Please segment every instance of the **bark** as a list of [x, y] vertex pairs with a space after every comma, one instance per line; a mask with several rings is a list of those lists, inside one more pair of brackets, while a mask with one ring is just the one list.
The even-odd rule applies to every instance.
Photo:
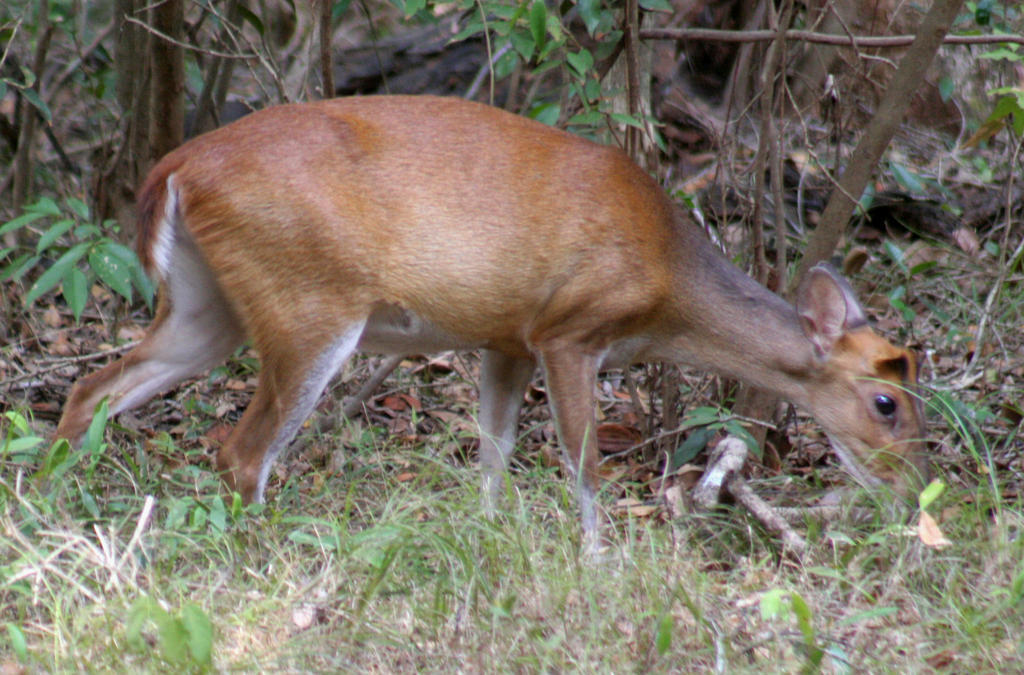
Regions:
[[322, 98], [327, 99], [335, 96], [335, 88], [333, 78], [333, 62], [331, 48], [331, 26], [332, 4], [331, 0], [318, 0], [320, 5], [319, 30], [320, 61], [322, 85]]
[[[31, 190], [33, 170], [32, 151], [39, 114], [35, 107], [25, 96], [20, 96], [21, 111], [19, 116], [21, 123], [14, 162], [13, 189], [12, 207], [17, 213], [27, 200]], [[53, 31], [53, 27], [49, 20], [49, 0], [40, 0], [37, 19], [38, 27], [38, 35], [32, 68], [36, 78], [32, 88], [37, 94], [41, 91], [41, 77]]]
[[181, 144], [184, 139], [184, 55], [182, 47], [172, 41], [182, 42], [184, 32], [184, 0], [165, 0], [153, 8], [152, 24], [156, 31], [166, 36], [171, 40], [154, 36], [151, 43], [151, 56], [153, 68], [149, 157], [151, 164]]

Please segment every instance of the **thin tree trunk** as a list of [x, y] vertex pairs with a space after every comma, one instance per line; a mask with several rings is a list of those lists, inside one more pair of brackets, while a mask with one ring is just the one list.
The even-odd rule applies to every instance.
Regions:
[[963, 4], [963, 0], [935, 0], [922, 22], [913, 43], [905, 55], [885, 92], [877, 110], [866, 128], [824, 210], [820, 222], [811, 237], [797, 273], [790, 281], [787, 294], [792, 295], [802, 278], [813, 265], [828, 258], [835, 249], [859, 199], [878, 162], [900, 124], [912, 100], [912, 96], [924, 79], [925, 74]]

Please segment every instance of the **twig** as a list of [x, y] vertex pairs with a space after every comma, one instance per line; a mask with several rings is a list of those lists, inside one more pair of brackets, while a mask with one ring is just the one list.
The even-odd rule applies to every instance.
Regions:
[[[639, 31], [641, 39], [655, 40], [712, 41], [736, 43], [763, 42], [775, 40], [779, 35], [775, 30], [756, 30], [744, 31], [686, 28], [652, 28]], [[821, 44], [867, 48], [895, 48], [909, 46], [915, 39], [915, 35], [879, 36], [863, 36], [832, 34], [801, 30], [788, 30], [782, 35], [785, 40], [800, 41]], [[943, 44], [966, 45], [1004, 43], [1024, 44], [1024, 35], [953, 35], [943, 38]]]
[[140, 342], [138, 341], [133, 341], [110, 349], [93, 353], [71, 357], [63, 357], [54, 361], [48, 362], [52, 364], [47, 367], [4, 380], [0, 385], [7, 387], [20, 381], [33, 378], [65, 367], [72, 364], [96, 360], [109, 356], [120, 354], [133, 348]]
[[341, 414], [346, 418], [350, 418], [356, 415], [362, 408], [365, 402], [377, 389], [391, 373], [395, 370], [405, 357], [400, 355], [392, 355], [379, 365], [370, 377], [355, 395], [345, 400]]
[[165, 41], [187, 50], [207, 55], [221, 58], [246, 60], [255, 58], [259, 58], [259, 54], [254, 52], [249, 54], [233, 54], [205, 48], [201, 48], [183, 41], [174, 38], [160, 31], [143, 21], [131, 16], [125, 16], [125, 22], [136, 24], [142, 27], [147, 31]]

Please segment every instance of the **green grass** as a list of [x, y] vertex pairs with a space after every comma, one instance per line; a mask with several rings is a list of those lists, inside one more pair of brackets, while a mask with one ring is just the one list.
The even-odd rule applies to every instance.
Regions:
[[[275, 480], [266, 505], [242, 508], [202, 466], [168, 467], [127, 442], [98, 454], [85, 450], [48, 461], [44, 445], [0, 457], [0, 663], [36, 671], [357, 671], [738, 672], [1008, 672], [1024, 665], [1024, 519], [1019, 502], [1007, 503], [985, 482], [973, 490], [947, 491], [932, 508], [954, 546], [935, 551], [884, 518], [882, 505], [876, 522], [866, 525], [839, 524], [810, 528], [811, 553], [800, 562], [781, 557], [778, 543], [738, 509], [694, 514], [673, 522], [662, 512], [644, 518], [614, 517], [610, 529], [612, 553], [599, 564], [580, 558], [578, 524], [567, 482], [554, 470], [525, 467], [511, 474], [503, 512], [493, 523], [481, 516], [476, 468], [364, 432], [362, 444], [332, 464]], [[26, 435], [10, 423], [0, 439]]]

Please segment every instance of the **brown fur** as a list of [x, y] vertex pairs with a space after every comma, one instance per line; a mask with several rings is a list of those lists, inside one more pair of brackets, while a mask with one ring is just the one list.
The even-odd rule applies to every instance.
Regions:
[[[139, 253], [145, 265], [163, 277], [161, 309], [146, 340], [128, 356], [75, 385], [57, 433], [73, 437], [83, 432], [93, 405], [107, 395], [116, 411], [151, 393], [153, 372], [170, 382], [222, 358], [247, 334], [264, 361], [259, 390], [217, 461], [227, 481], [248, 499], [260, 498], [268, 461], [286, 442], [349, 346], [339, 338], [367, 321], [359, 346], [404, 351], [432, 348], [484, 347], [481, 455], [490, 481], [507, 459], [524, 383], [537, 362], [544, 368], [562, 438], [573, 466], [581, 468], [586, 495], [598, 490], [592, 390], [598, 367], [640, 360], [671, 359], [723, 372], [771, 390], [811, 410], [827, 429], [875, 474], [898, 485], [924, 468], [921, 413], [911, 394], [916, 381], [912, 356], [870, 332], [847, 283], [829, 269], [817, 268], [802, 294], [800, 313], [729, 264], [670, 203], [656, 183], [620, 152], [484, 105], [430, 97], [368, 97], [271, 108], [195, 139], [168, 155], [153, 169], [140, 194]], [[154, 255], [160, 228], [171, 228], [175, 244], [169, 270]], [[897, 402], [896, 419], [883, 419], [875, 409], [878, 394]], [[167, 200], [174, 197], [179, 217], [165, 223]], [[584, 496], [584, 524], [592, 531], [593, 512]], [[879, 449], [903, 463], [878, 460]]]

